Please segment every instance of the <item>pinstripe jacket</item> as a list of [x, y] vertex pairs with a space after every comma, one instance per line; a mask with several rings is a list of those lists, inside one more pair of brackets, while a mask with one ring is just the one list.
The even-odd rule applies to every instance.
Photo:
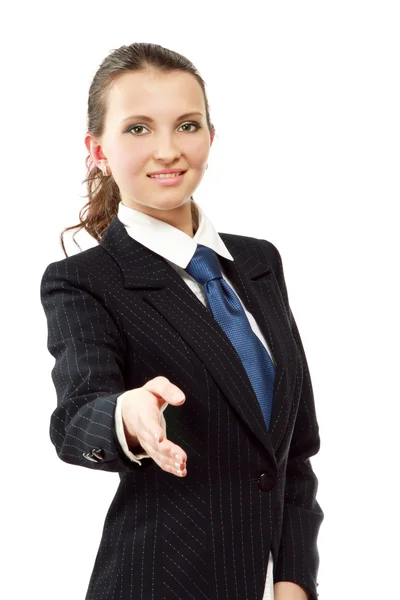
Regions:
[[[241, 360], [208, 309], [204, 306], [163, 258], [129, 236], [120, 220], [115, 216], [98, 246], [48, 265], [41, 280], [41, 299], [48, 323], [48, 347], [55, 360], [52, 375], [57, 395], [57, 407], [51, 417], [50, 436], [60, 458], [68, 463], [119, 473], [120, 483], [106, 516], [100, 544], [85, 600], [189, 600], [262, 600], [269, 552], [274, 556], [274, 581], [290, 580], [306, 588], [313, 600], [317, 599], [316, 580], [319, 563], [317, 536], [324, 515], [316, 499], [318, 483], [309, 459], [319, 451], [320, 441], [309, 369], [297, 326], [289, 305], [281, 258], [274, 244], [262, 239], [219, 233], [235, 261], [219, 257], [229, 277], [266, 338], [276, 360], [276, 377], [271, 424], [267, 431], [261, 411]], [[168, 438], [183, 447], [188, 456], [188, 474], [181, 479], [160, 469], [152, 460], [134, 463], [123, 452], [114, 428], [116, 400], [124, 390], [139, 387], [157, 375], [164, 375], [184, 391], [187, 401], [178, 409], [168, 410]]]

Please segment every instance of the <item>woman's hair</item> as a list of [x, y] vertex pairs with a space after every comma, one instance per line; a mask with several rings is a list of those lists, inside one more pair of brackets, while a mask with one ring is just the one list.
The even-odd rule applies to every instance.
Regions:
[[[103, 134], [105, 121], [108, 91], [114, 82], [122, 73], [140, 71], [150, 67], [166, 73], [178, 71], [189, 72], [196, 78], [202, 89], [205, 103], [207, 123], [210, 131], [214, 136], [214, 127], [210, 121], [209, 108], [204, 81], [193, 64], [187, 58], [180, 54], [156, 44], [148, 43], [134, 43], [127, 46], [125, 45], [111, 52], [103, 61], [97, 71], [89, 88], [87, 120], [87, 131], [97, 138]], [[117, 215], [120, 198], [119, 189], [112, 175], [104, 176], [99, 168], [93, 164], [89, 153], [86, 159], [87, 177], [82, 181], [87, 184], [88, 194], [82, 197], [88, 198], [88, 202], [81, 208], [79, 215], [80, 223], [66, 228], [61, 233], [60, 240], [65, 256], [67, 256], [63, 240], [64, 233], [69, 230], [78, 229], [73, 236], [74, 242], [80, 247], [75, 238], [76, 233], [83, 228], [94, 238], [99, 241], [110, 223], [113, 217]]]

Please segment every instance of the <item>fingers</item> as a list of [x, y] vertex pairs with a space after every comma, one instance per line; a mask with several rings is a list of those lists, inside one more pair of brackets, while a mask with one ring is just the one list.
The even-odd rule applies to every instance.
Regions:
[[162, 442], [156, 443], [153, 454], [154, 459], [162, 469], [175, 475], [183, 478], [187, 474], [186, 463], [186, 455], [179, 446], [177, 446], [165, 438]]
[[141, 445], [149, 455], [157, 464], [160, 468], [177, 476], [184, 477], [187, 473], [186, 465], [187, 457], [186, 453], [178, 446], [166, 438], [160, 427], [161, 434], [157, 433], [157, 437], [161, 441], [157, 441], [156, 436], [147, 433], [141, 441]]

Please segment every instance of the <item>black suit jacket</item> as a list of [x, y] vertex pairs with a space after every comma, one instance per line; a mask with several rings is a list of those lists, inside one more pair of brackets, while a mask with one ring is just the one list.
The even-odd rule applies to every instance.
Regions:
[[[202, 304], [167, 261], [129, 236], [118, 217], [114, 217], [99, 245], [46, 266], [41, 283], [41, 301], [48, 323], [48, 349], [55, 359], [52, 376], [57, 395], [57, 407], [51, 416], [50, 437], [61, 460], [98, 470], [119, 472], [120, 483], [106, 516], [102, 536], [85, 600], [262, 600], [270, 549], [274, 557], [274, 581], [289, 580], [305, 587], [315, 600], [319, 559], [316, 537], [324, 515], [316, 499], [318, 481], [308, 459], [319, 451], [320, 442], [309, 369], [297, 326], [289, 305], [281, 259], [277, 248], [269, 241], [231, 234], [219, 233], [235, 260], [218, 259], [268, 342], [277, 365], [270, 431], [266, 428], [258, 402], [240, 358], [207, 307]], [[114, 416], [117, 397], [126, 390], [139, 387], [161, 374], [182, 389], [187, 399], [183, 406], [166, 408], [167, 436], [187, 452], [187, 476], [181, 479], [162, 470], [151, 458], [143, 459], [142, 466], [129, 460], [122, 450], [115, 433]]]

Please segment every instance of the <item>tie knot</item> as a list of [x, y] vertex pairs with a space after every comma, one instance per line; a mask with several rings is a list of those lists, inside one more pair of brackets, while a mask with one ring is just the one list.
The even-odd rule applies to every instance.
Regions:
[[210, 280], [222, 277], [221, 269], [216, 252], [208, 247], [201, 244], [198, 244], [194, 255], [185, 270], [200, 284], [204, 284]]

